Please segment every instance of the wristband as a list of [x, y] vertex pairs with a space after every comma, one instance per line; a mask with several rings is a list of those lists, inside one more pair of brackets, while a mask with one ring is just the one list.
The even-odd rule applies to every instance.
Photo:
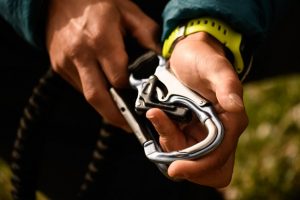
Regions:
[[[238, 74], [245, 74], [244, 65], [245, 67], [245, 60], [251, 63], [252, 59], [249, 59], [249, 55], [247, 58], [243, 58], [247, 55], [243, 55], [243, 50], [244, 45], [242, 45], [242, 38], [241, 34], [235, 31], [230, 27], [226, 24], [219, 20], [207, 17], [195, 19], [189, 21], [185, 24], [176, 28], [169, 36], [164, 42], [162, 52], [163, 57], [168, 58], [170, 57], [174, 47], [177, 41], [191, 34], [198, 32], [206, 32], [214, 37], [230, 50], [232, 54], [234, 59], [233, 61], [233, 65], [235, 69]], [[250, 68], [250, 64], [248, 68]]]

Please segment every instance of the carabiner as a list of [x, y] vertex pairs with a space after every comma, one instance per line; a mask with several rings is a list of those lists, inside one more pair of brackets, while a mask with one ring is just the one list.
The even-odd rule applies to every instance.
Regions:
[[[158, 63], [153, 74], [147, 77], [137, 78], [134, 73], [131, 73], [129, 79], [130, 85], [137, 91], [135, 103], [127, 99], [129, 95], [124, 95], [112, 87], [110, 91], [121, 112], [129, 124], [142, 145], [143, 145], [146, 157], [157, 165], [160, 170], [167, 176], [167, 169], [169, 164], [176, 160], [192, 159], [196, 159], [201, 157], [216, 149], [221, 142], [224, 136], [224, 129], [222, 124], [215, 113], [212, 106], [208, 101], [185, 86], [174, 76], [166, 62], [161, 56], [155, 55], [158, 59]], [[206, 128], [207, 130], [207, 135], [203, 140], [192, 146], [181, 150], [169, 152], [163, 152], [157, 140], [157, 134], [150, 122], [146, 118], [144, 114], [147, 110], [155, 107], [160, 108], [168, 114], [173, 119], [186, 122], [190, 120], [193, 113]]]
[[[190, 147], [181, 150], [170, 152], [162, 152], [158, 144], [155, 140], [149, 140], [143, 144], [146, 156], [152, 161], [155, 162], [169, 164], [175, 160], [188, 159], [196, 159], [212, 151], [221, 143], [224, 134], [224, 130], [222, 125], [215, 113], [212, 106], [208, 101], [185, 86], [171, 73], [166, 61], [160, 56], [158, 56], [159, 62], [154, 74], [147, 79], [136, 79], [132, 73], [130, 77], [130, 84], [139, 91], [135, 106], [136, 110], [140, 111], [144, 109], [148, 110], [152, 107], [158, 107], [163, 109], [164, 111], [173, 106], [177, 107], [173, 113], [178, 116], [184, 116], [186, 112], [183, 108], [187, 108], [195, 113], [200, 122], [207, 128], [207, 135], [205, 139]], [[145, 98], [149, 93], [150, 97]], [[177, 111], [180, 107], [182, 111]], [[156, 96], [152, 97], [154, 92]], [[152, 99], [155, 98], [156, 102]]]

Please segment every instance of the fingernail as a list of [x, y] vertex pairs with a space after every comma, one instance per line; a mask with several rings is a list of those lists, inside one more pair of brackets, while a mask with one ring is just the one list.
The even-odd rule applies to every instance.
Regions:
[[231, 93], [230, 95], [229, 93], [229, 98], [233, 105], [234, 104], [238, 106], [243, 108], [244, 106], [242, 99], [237, 94], [233, 93]]

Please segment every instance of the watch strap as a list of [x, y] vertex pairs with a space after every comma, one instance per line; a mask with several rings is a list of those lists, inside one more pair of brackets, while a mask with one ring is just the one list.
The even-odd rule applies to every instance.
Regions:
[[244, 69], [244, 63], [241, 51], [242, 38], [241, 34], [232, 29], [232, 28], [223, 22], [219, 20], [213, 18], [207, 17], [204, 17], [191, 20], [187, 23], [181, 26], [176, 27], [175, 29], [164, 42], [162, 52], [163, 57], [168, 58], [170, 57], [174, 47], [177, 41], [191, 34], [198, 32], [204, 32], [208, 33], [214, 37], [230, 50], [234, 58], [233, 65], [235, 69], [238, 74], [242, 73]]

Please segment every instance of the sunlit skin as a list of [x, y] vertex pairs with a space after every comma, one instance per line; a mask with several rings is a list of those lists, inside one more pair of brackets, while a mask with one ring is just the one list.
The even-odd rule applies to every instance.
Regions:
[[[86, 99], [107, 122], [129, 131], [130, 129], [115, 105], [108, 91], [108, 83], [115, 87], [128, 87], [128, 74], [127, 69], [128, 59], [123, 40], [125, 34], [132, 35], [143, 47], [160, 52], [160, 47], [157, 41], [158, 25], [138, 8], [131, 0], [87, 0], [83, 1], [73, 0], [51, 0], [49, 6], [48, 20], [46, 26], [46, 44], [53, 69], [78, 90], [82, 92]], [[234, 160], [234, 155], [239, 137], [246, 127], [248, 122], [243, 103], [243, 95], [242, 86], [231, 64], [225, 57], [223, 47], [217, 40], [203, 32], [191, 35], [183, 39], [176, 45], [169, 61], [172, 69], [179, 80], [212, 102], [225, 128], [225, 137], [221, 145], [215, 151], [200, 159], [192, 161], [175, 161], [170, 166], [168, 172], [171, 177], [183, 178], [195, 183], [215, 187], [223, 187], [230, 183], [233, 170]], [[203, 138], [203, 127], [196, 122], [180, 130], [160, 109], [152, 109], [147, 112], [147, 116], [153, 123], [160, 135], [160, 142], [165, 151], [178, 150], [192, 145]]]
[[111, 123], [126, 130], [130, 130], [128, 126], [115, 105], [107, 89], [106, 77], [113, 87], [123, 87], [128, 85], [128, 75], [127, 68], [128, 56], [125, 50], [123, 39], [125, 34], [133, 36], [140, 44], [146, 48], [158, 51], [160, 48], [156, 39], [157, 38], [158, 26], [154, 21], [143, 13], [135, 4], [128, 0], [87, 0], [83, 1], [73, 0], [50, 0], [48, 19], [46, 30], [46, 42], [52, 66], [55, 71], [76, 88], [83, 93], [88, 102], [101, 114], [106, 121]]
[[[242, 85], [238, 78], [236, 73], [230, 62], [225, 57], [223, 46], [216, 40], [208, 34], [202, 32], [193, 34], [180, 41], [176, 45], [169, 61], [171, 68], [176, 76], [186, 85], [212, 102], [217, 113], [225, 128], [225, 136], [222, 143], [217, 149], [201, 159], [190, 161], [176, 161], [171, 164], [168, 170], [168, 174], [172, 177], [186, 179], [192, 182], [213, 187], [225, 187], [230, 183], [233, 171], [235, 152], [239, 137], [247, 126], [248, 120], [243, 103], [243, 94]], [[158, 109], [152, 109], [147, 112], [147, 116], [152, 122], [160, 135], [160, 141], [161, 145], [165, 151], [171, 151], [185, 148], [199, 142], [205, 135], [204, 127], [196, 123], [192, 123], [191, 125], [181, 129], [169, 119], [163, 112]]]

